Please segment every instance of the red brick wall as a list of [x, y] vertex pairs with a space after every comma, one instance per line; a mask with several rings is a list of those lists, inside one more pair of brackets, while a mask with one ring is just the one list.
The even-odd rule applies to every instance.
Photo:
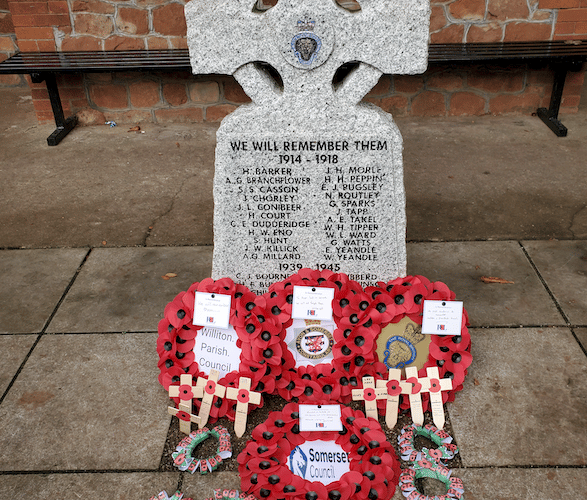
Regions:
[[[0, 0], [0, 62], [5, 60], [17, 51], [16, 38], [14, 26], [12, 20], [12, 16], [9, 10], [8, 0]], [[0, 75], [0, 86], [9, 86], [24, 85], [24, 79], [17, 75]]]
[[[11, 17], [18, 47], [22, 51], [128, 50], [135, 49], [184, 48], [186, 28], [183, 10], [186, 0], [0, 0], [0, 16]], [[66, 113], [78, 113], [81, 123], [99, 123], [109, 119], [122, 122], [217, 121], [248, 99], [232, 77], [194, 76], [189, 74], [137, 73], [122, 74], [92, 74], [62, 77], [59, 88]], [[424, 75], [391, 77], [386, 75], [366, 99], [397, 115], [471, 115], [533, 112], [538, 106], [548, 106], [553, 76], [548, 67], [478, 66], [470, 68], [464, 66], [446, 67], [431, 66]], [[587, 0], [433, 0], [430, 33], [431, 43], [562, 39], [587, 38]], [[583, 82], [583, 72], [569, 74], [560, 112], [577, 111]], [[40, 121], [52, 120], [52, 116], [44, 84], [31, 84], [35, 107]], [[269, 4], [276, 0], [264, 0]]]

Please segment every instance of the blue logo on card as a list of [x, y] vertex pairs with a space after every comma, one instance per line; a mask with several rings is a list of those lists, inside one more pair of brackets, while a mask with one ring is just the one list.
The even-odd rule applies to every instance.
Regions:
[[290, 470], [295, 474], [305, 479], [305, 475], [307, 467], [307, 462], [308, 462], [306, 454], [305, 454], [298, 445], [292, 451], [289, 456]]

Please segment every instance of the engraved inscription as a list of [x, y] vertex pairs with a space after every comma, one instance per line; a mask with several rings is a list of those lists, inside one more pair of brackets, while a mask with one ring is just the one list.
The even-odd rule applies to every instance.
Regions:
[[[381, 258], [379, 249], [384, 248], [380, 234], [382, 225], [381, 214], [390, 201], [385, 198], [390, 180], [384, 164], [389, 161], [390, 147], [387, 140], [366, 138], [358, 139], [320, 139], [292, 138], [276, 140], [244, 138], [230, 141], [230, 153], [240, 175], [225, 179], [224, 191], [240, 214], [240, 221], [230, 220], [231, 225], [241, 224], [248, 237], [244, 242], [234, 241], [243, 261], [243, 270], [238, 278], [249, 284], [254, 291], [265, 290], [271, 281], [281, 280], [305, 266], [322, 270], [329, 269], [335, 272], [348, 272], [348, 263], [361, 263], [355, 268], [362, 269], [378, 265]], [[259, 261], [273, 261], [268, 268], [276, 271], [265, 273], [246, 270], [259, 268]], [[354, 276], [349, 272], [352, 278], [365, 282], [373, 281], [376, 277], [366, 273]], [[319, 217], [308, 217], [308, 203], [318, 208]]]

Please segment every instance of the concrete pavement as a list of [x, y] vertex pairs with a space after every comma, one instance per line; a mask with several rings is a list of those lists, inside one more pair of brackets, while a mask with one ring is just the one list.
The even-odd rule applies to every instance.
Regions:
[[[164, 459], [172, 419], [166, 414], [167, 396], [157, 381], [156, 328], [166, 303], [192, 283], [210, 275], [212, 253], [211, 185], [214, 126], [175, 125], [167, 126], [144, 125], [145, 134], [130, 133], [127, 126], [78, 128], [59, 146], [49, 149], [44, 141], [52, 128], [36, 125], [25, 91], [0, 89], [0, 170], [3, 203], [0, 209], [0, 351], [6, 354], [0, 368], [0, 492], [5, 498], [146, 499], [164, 489], [171, 494], [177, 487], [196, 500], [211, 496], [213, 488], [239, 487], [237, 473], [227, 470], [200, 477], [174, 471]], [[399, 123], [405, 138], [406, 183], [408, 194], [408, 272], [443, 281], [463, 300], [471, 321], [473, 363], [463, 389], [447, 407], [450, 425], [462, 456], [453, 474], [464, 479], [466, 499], [553, 499], [579, 497], [587, 488], [587, 215], [587, 188], [584, 180], [587, 115], [562, 117], [571, 130], [567, 139], [558, 139], [533, 117], [405, 120]], [[484, 284], [480, 276], [500, 276], [514, 284]], [[178, 277], [165, 280], [161, 276], [171, 272]]]

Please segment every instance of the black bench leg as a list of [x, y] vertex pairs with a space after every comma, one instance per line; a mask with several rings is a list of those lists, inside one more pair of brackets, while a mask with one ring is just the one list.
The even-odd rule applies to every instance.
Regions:
[[555, 68], [555, 74], [549, 110], [545, 108], [540, 108], [536, 111], [538, 116], [558, 137], [563, 137], [567, 136], [567, 128], [562, 124], [558, 118], [559, 109], [561, 103], [563, 90], [567, 72], [567, 67], [558, 64]]
[[32, 78], [35, 83], [38, 83], [45, 80], [53, 112], [56, 125], [55, 131], [46, 139], [49, 146], [57, 146], [61, 141], [77, 124], [77, 119], [75, 116], [65, 119], [60, 97], [57, 86], [55, 74], [44, 74], [42, 75], [32, 75]]

